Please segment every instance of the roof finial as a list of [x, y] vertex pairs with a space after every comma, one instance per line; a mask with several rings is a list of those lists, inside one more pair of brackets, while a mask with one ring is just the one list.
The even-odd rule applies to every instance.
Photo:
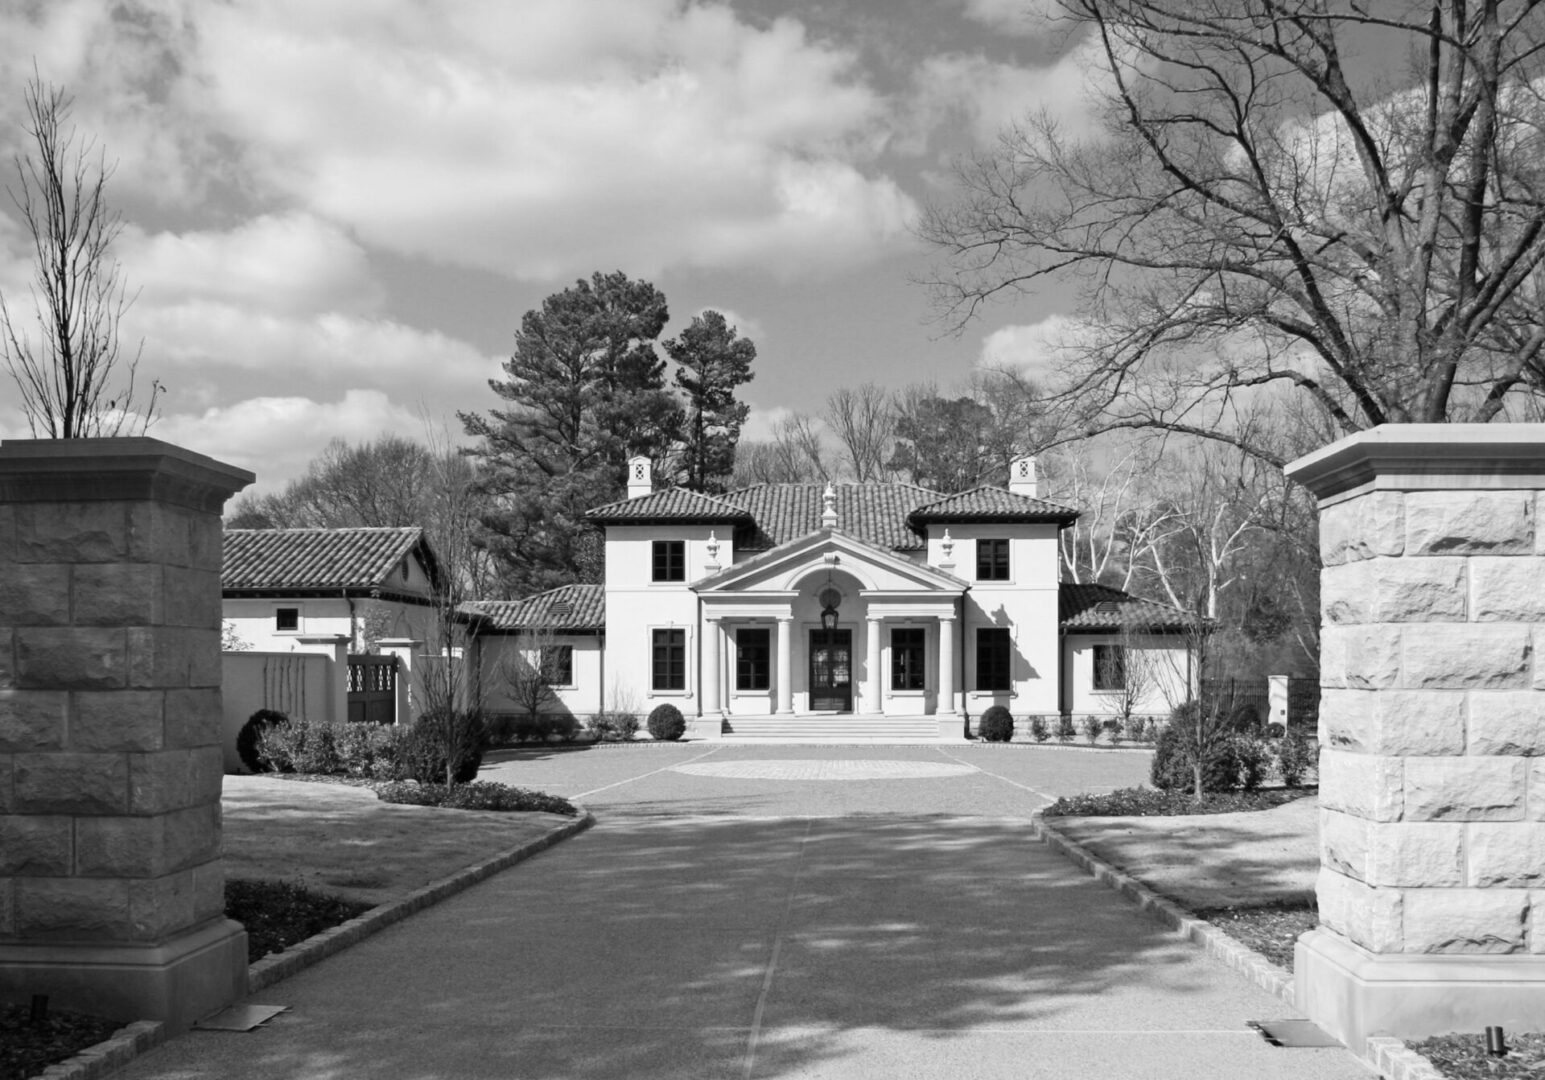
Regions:
[[838, 518], [835, 506], [836, 495], [832, 483], [828, 481], [822, 496], [823, 500], [823, 509], [821, 524], [823, 528], [836, 528], [838, 524]]

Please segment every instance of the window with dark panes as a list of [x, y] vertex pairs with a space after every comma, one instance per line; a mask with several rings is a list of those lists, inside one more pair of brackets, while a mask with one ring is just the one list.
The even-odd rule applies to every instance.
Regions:
[[736, 633], [736, 690], [763, 691], [770, 689], [770, 631], [765, 628], [741, 628]]
[[1124, 646], [1117, 644], [1106, 644], [1093, 646], [1093, 660], [1094, 666], [1093, 689], [1105, 691], [1118, 691], [1123, 688], [1125, 677], [1125, 661]]
[[1010, 580], [1009, 551], [1009, 539], [980, 539], [976, 541], [977, 561], [976, 580]]
[[299, 609], [291, 607], [276, 608], [275, 619], [275, 630], [280, 632], [299, 631]]
[[572, 646], [568, 645], [542, 647], [540, 660], [543, 676], [550, 685], [559, 686], [574, 686], [572, 656]]
[[680, 691], [686, 688], [685, 629], [657, 629], [652, 632], [652, 685], [653, 690]]
[[891, 685], [893, 690], [924, 690], [926, 685], [925, 661], [926, 657], [926, 631], [922, 628], [906, 628], [898, 627], [891, 630], [891, 664], [892, 672]]
[[658, 582], [676, 582], [685, 580], [685, 541], [677, 540], [653, 541], [652, 546], [652, 580]]
[[976, 649], [976, 690], [1005, 691], [1012, 689], [1012, 648], [1010, 631], [1006, 628], [981, 628], [977, 630]]

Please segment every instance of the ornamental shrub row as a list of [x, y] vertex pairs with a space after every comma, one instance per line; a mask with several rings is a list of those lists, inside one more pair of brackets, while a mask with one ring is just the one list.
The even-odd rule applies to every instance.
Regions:
[[346, 776], [350, 778], [381, 781], [408, 779], [444, 783], [449, 759], [455, 762], [451, 771], [458, 784], [475, 778], [489, 744], [489, 730], [480, 714], [458, 711], [429, 713], [408, 726], [355, 723], [332, 724], [259, 711], [242, 731], [254, 728], [252, 758], [256, 771]]
[[1200, 761], [1203, 792], [1255, 791], [1274, 769], [1287, 786], [1298, 786], [1316, 763], [1316, 751], [1301, 732], [1290, 731], [1278, 739], [1267, 739], [1253, 733], [1239, 731], [1233, 724], [1207, 724], [1194, 702], [1177, 707], [1158, 738], [1149, 776], [1155, 788], [1170, 791], [1191, 791], [1195, 787], [1197, 766]]
[[[1160, 724], [1156, 719], [1135, 715], [1125, 719], [1088, 715], [1079, 718], [1069, 714], [1062, 714], [1049, 721], [1046, 716], [1031, 714], [1025, 720], [1029, 737], [1039, 744], [1054, 736], [1061, 742], [1070, 742], [1080, 730], [1089, 744], [1094, 745], [1104, 734], [1112, 744], [1125, 740], [1136, 742], [1155, 738]], [[1008, 709], [1000, 705], [993, 705], [983, 712], [978, 722], [978, 736], [985, 741], [1012, 741], [1016, 723]]]

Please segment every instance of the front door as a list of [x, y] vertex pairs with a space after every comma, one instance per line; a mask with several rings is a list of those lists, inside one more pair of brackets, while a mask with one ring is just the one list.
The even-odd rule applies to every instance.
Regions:
[[810, 631], [810, 707], [811, 711], [848, 712], [852, 711], [852, 675], [851, 650], [852, 630], [839, 629], [829, 632], [820, 629]]

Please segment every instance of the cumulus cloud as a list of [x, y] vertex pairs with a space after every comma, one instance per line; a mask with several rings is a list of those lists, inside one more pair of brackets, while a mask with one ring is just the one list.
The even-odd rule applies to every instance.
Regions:
[[1054, 314], [1036, 323], [1004, 326], [984, 337], [977, 364], [980, 368], [1014, 370], [1040, 383], [1052, 381], [1059, 371], [1059, 357], [1064, 349], [1075, 347], [1088, 339], [1091, 330], [1084, 321], [1075, 317]]
[[1003, 32], [1028, 36], [1044, 32], [1046, 21], [1062, 13], [1061, 5], [1055, 0], [965, 0], [964, 13], [968, 18]]
[[149, 434], [254, 472], [258, 479], [252, 490], [263, 492], [279, 490], [287, 481], [303, 474], [309, 462], [322, 451], [333, 437], [353, 443], [368, 441], [389, 432], [419, 439], [423, 425], [414, 408], [375, 390], [351, 390], [336, 401], [318, 401], [302, 396], [255, 397], [193, 413], [168, 413], [153, 426]]
[[875, 130], [885, 124], [887, 104], [862, 78], [853, 53], [807, 38], [800, 23], [784, 18], [753, 28], [726, 8], [648, 0], [533, 2], [512, 16], [501, 3], [464, 3], [433, 12], [406, 0], [347, 11], [328, 5], [271, 0], [267, 4], [198, 6], [198, 50], [188, 58], [206, 123], [232, 138], [254, 183], [350, 227], [369, 245], [528, 279], [548, 279], [613, 264], [647, 276], [671, 267], [767, 267], [788, 272], [851, 265], [907, 242], [915, 205], [891, 178], [868, 171]]

